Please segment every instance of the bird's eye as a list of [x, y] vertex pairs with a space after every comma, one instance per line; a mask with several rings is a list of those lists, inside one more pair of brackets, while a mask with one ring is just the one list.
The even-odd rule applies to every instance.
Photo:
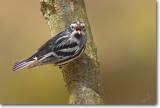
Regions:
[[85, 30], [85, 26], [81, 26], [83, 30], [84, 28]]
[[71, 26], [72, 29], [74, 29], [74, 26]]

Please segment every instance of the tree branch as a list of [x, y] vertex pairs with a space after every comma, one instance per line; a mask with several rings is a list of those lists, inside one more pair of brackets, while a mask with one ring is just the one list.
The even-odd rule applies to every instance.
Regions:
[[101, 104], [103, 99], [102, 98], [102, 93], [100, 81], [100, 72], [99, 63], [97, 59], [97, 51], [93, 41], [93, 38], [89, 24], [85, 8], [85, 4], [83, 0], [40, 0], [41, 6], [41, 10], [46, 21], [49, 26], [52, 35], [54, 35], [58, 33], [63, 30], [74, 21], [77, 20], [83, 21], [85, 23], [87, 30], [88, 38], [87, 47], [84, 53], [79, 58], [68, 64], [64, 66], [63, 65], [62, 71], [67, 88], [69, 92], [69, 104]]

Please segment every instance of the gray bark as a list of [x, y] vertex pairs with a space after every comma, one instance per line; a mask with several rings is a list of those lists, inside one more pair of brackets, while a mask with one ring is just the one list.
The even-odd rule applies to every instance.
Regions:
[[97, 57], [97, 51], [95, 45], [93, 41], [93, 38], [88, 20], [87, 15], [85, 8], [85, 5], [84, 0], [40, 0], [41, 6], [41, 10], [45, 19], [45, 20], [49, 26], [52, 35], [56, 34], [63, 30], [75, 20], [79, 20], [85, 23], [87, 30], [88, 38], [87, 47], [85, 51], [79, 58], [68, 64], [64, 66], [63, 65], [62, 71], [64, 79], [65, 83], [66, 81], [66, 86], [69, 92], [69, 104], [103, 104], [102, 93], [100, 78], [100, 66]]

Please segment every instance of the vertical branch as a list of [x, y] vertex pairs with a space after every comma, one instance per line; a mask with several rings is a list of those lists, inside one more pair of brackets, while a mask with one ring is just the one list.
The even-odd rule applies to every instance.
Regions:
[[95, 45], [93, 41], [93, 38], [89, 24], [86, 11], [85, 8], [84, 0], [40, 0], [41, 6], [41, 10], [45, 19], [45, 20], [49, 26], [52, 35], [58, 33], [63, 30], [74, 21], [77, 20], [83, 21], [85, 23], [87, 30], [88, 38], [87, 47], [84, 53], [79, 58], [68, 64], [63, 67], [62, 71], [67, 88], [69, 92], [69, 104], [101, 104], [102, 102], [102, 93], [100, 81], [100, 70], [99, 63], [97, 59], [97, 51]]

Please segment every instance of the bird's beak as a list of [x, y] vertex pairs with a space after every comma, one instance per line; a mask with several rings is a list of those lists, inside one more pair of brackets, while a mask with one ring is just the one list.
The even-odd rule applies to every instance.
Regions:
[[81, 34], [81, 31], [79, 30], [77, 30], [78, 34]]
[[78, 34], [81, 34], [81, 30], [80, 27], [77, 27], [76, 30]]

